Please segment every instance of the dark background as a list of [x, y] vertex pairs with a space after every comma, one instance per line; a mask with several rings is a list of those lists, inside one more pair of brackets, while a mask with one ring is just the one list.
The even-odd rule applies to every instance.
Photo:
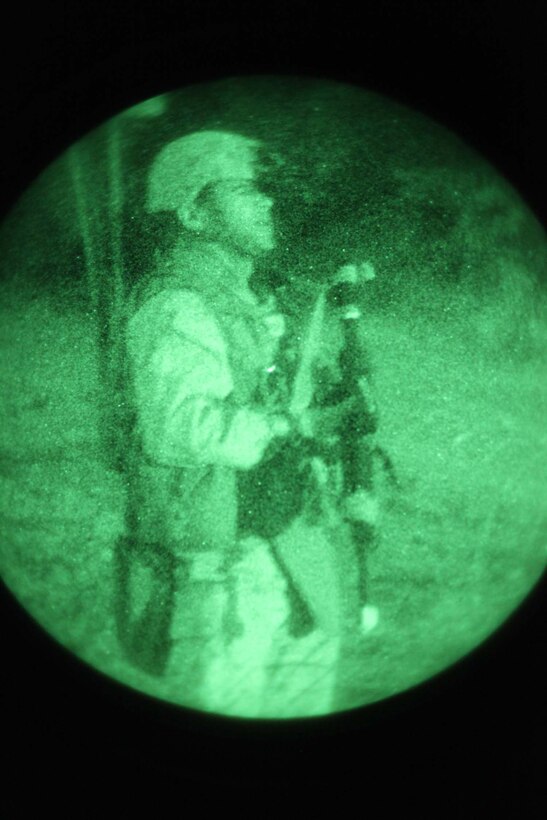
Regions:
[[[339, 814], [349, 814], [348, 795], [358, 800], [355, 811], [365, 814], [379, 803], [387, 811], [395, 799], [408, 813], [433, 805], [438, 816], [486, 816], [505, 807], [510, 816], [538, 817], [546, 795], [540, 791], [545, 729], [544, 692], [547, 683], [542, 662], [542, 635], [545, 607], [538, 588], [499, 633], [472, 656], [420, 688], [362, 711], [318, 721], [281, 724], [239, 723], [195, 716], [135, 695], [81, 666], [59, 647], [53, 646], [4, 591], [2, 636], [5, 741], [11, 758], [6, 783], [25, 784], [24, 792], [8, 790], [18, 802], [23, 794], [37, 794], [51, 809], [71, 783], [84, 799], [110, 782], [126, 800], [153, 786], [158, 798], [168, 786], [177, 793], [176, 812], [182, 811], [192, 790], [229, 804], [233, 795], [255, 795], [254, 812], [258, 817], [273, 798], [300, 792], [309, 803], [327, 791], [339, 796]], [[545, 224], [543, 99], [545, 79], [540, 3], [457, 2], [364, 2], [352, 13], [342, 3], [323, 11], [311, 3], [220, 3], [193, 0], [189, 3], [143, 5], [119, 3], [109, 9], [88, 2], [16, 7], [2, 34], [3, 156], [1, 202], [3, 216], [36, 175], [73, 141], [111, 115], [147, 97], [194, 82], [247, 73], [302, 74], [356, 83], [416, 108], [458, 133], [503, 172]]]

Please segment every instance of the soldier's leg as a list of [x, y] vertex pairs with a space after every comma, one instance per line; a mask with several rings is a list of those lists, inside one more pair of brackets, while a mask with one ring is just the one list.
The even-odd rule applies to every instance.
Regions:
[[301, 519], [296, 519], [288, 530], [279, 537], [277, 547], [292, 575], [294, 582], [314, 617], [314, 629], [299, 637], [295, 636], [288, 619], [278, 630], [267, 660], [267, 685], [262, 704], [262, 717], [292, 717], [328, 714], [334, 707], [334, 698], [344, 621], [343, 589], [339, 581], [345, 570], [339, 565], [340, 551], [328, 538], [319, 526], [312, 526]]
[[222, 686], [222, 680], [213, 672], [223, 660], [227, 640], [226, 624], [230, 598], [222, 551], [211, 550], [192, 554], [186, 552], [177, 575], [176, 607], [170, 628], [171, 652], [167, 669], [169, 696], [181, 704], [207, 711], [215, 711], [221, 694], [217, 689]]
[[166, 525], [172, 536], [176, 554], [187, 562], [189, 572], [181, 577], [177, 587], [177, 603], [172, 629], [173, 651], [168, 671], [178, 691], [176, 699], [180, 702], [213, 712], [217, 707], [222, 682], [215, 671], [222, 666], [226, 643], [237, 630], [233, 589], [231, 589], [229, 567], [236, 545], [236, 497], [235, 472], [231, 469], [217, 466], [207, 470], [197, 478], [182, 471], [176, 485], [171, 488], [173, 500]]
[[255, 537], [249, 537], [241, 542], [238, 554], [229, 564], [229, 582], [235, 591], [236, 609], [235, 615], [237, 630], [232, 629], [223, 649], [209, 669], [209, 689], [214, 709], [222, 713], [236, 716], [259, 717], [263, 715], [263, 702], [268, 685], [268, 663], [279, 628], [289, 619], [290, 609], [287, 597], [287, 584], [266, 543]]
[[[343, 618], [332, 570], [333, 552], [325, 541], [317, 542], [321, 531], [300, 526], [286, 535], [284, 552], [299, 553], [298, 561], [290, 563], [300, 596], [308, 611], [315, 613], [313, 630], [301, 630], [301, 637], [295, 637], [293, 622], [295, 615], [286, 576], [267, 542], [255, 537], [249, 537], [242, 543], [239, 558], [231, 565], [237, 591], [237, 616], [243, 627], [242, 635], [232, 640], [209, 668], [213, 708], [221, 713], [249, 717], [288, 717], [329, 713], [332, 709], [340, 649], [340, 636]], [[307, 566], [309, 570], [307, 578], [302, 578]]]
[[136, 668], [158, 678], [165, 674], [171, 649], [170, 628], [176, 599], [176, 556], [170, 544], [169, 534], [165, 527], [168, 494], [167, 485], [172, 481], [170, 469], [150, 465], [143, 460], [134, 441], [130, 448], [126, 479], [126, 508], [125, 513], [126, 535], [119, 539], [114, 548], [115, 593], [114, 611], [119, 643], [128, 661]]

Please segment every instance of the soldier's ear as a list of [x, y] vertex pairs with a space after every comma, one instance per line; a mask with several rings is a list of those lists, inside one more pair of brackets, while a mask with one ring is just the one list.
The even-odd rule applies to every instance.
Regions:
[[178, 209], [177, 214], [184, 227], [188, 230], [196, 232], [202, 231], [206, 226], [206, 216], [203, 209], [194, 203], [189, 205], [185, 205]]

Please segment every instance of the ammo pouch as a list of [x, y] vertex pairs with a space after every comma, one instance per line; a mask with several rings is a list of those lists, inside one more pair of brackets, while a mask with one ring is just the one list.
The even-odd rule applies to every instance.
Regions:
[[[165, 672], [171, 649], [170, 627], [174, 612], [176, 588], [174, 555], [161, 544], [140, 544], [127, 537], [121, 537], [117, 542], [114, 555], [115, 575], [114, 613], [117, 633], [120, 644], [128, 660], [138, 668], [154, 676], [160, 676]], [[152, 569], [155, 589], [159, 590], [159, 594], [150, 597], [142, 613], [137, 617], [133, 614], [131, 597], [132, 575], [135, 571], [137, 562]]]

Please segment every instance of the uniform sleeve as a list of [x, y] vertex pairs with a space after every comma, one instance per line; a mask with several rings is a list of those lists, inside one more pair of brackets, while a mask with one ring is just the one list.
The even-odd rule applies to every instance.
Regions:
[[133, 372], [133, 379], [140, 429], [146, 454], [162, 463], [183, 465], [199, 463], [225, 464], [241, 469], [249, 469], [259, 462], [272, 436], [272, 430], [266, 414], [251, 408], [237, 406], [231, 399], [233, 384], [225, 344], [217, 323], [198, 295], [190, 291], [165, 291], [149, 301], [130, 321], [128, 331], [128, 350]]

